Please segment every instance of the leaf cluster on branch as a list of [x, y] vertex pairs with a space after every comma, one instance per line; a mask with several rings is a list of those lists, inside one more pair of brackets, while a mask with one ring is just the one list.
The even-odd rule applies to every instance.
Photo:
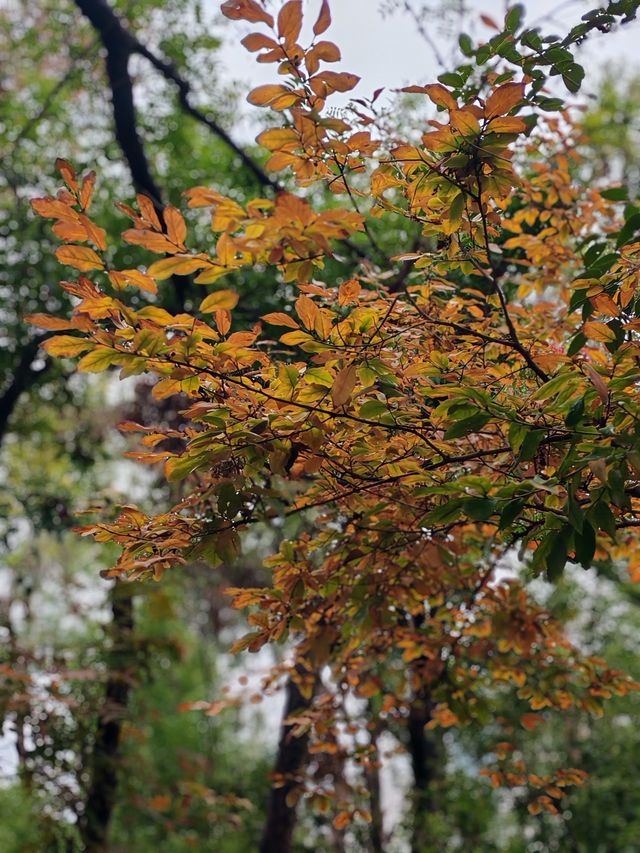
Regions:
[[[266, 561], [273, 574], [270, 588], [229, 590], [236, 608], [248, 609], [251, 631], [235, 647], [255, 652], [268, 643], [292, 641], [296, 656], [288, 669], [305, 704], [287, 722], [316, 755], [342, 753], [368, 767], [375, 749], [367, 728], [357, 738], [349, 708], [353, 697], [368, 701], [380, 719], [406, 719], [415, 695], [429, 696], [429, 728], [488, 718], [495, 694], [516, 690], [524, 729], [536, 728], [548, 710], [601, 712], [603, 701], [638, 685], [572, 645], [557, 622], [529, 596], [521, 582], [496, 571], [518, 550], [529, 572], [555, 580], [569, 560], [586, 567], [608, 553], [626, 559], [638, 577], [634, 528], [640, 524], [640, 400], [638, 395], [640, 243], [620, 204], [625, 190], [585, 188], [575, 179], [578, 157], [570, 111], [546, 90], [550, 76], [577, 92], [584, 72], [572, 54], [577, 42], [634, 17], [637, 3], [615, 2], [586, 16], [563, 40], [522, 28], [522, 8], [511, 9], [498, 33], [486, 44], [463, 43], [469, 62], [431, 84], [406, 90], [426, 96], [438, 111], [420, 141], [397, 140], [390, 147], [376, 134], [375, 99], [359, 99], [339, 115], [326, 106], [332, 95], [353, 90], [359, 78], [323, 67], [340, 59], [339, 47], [322, 38], [332, 20], [324, 0], [308, 47], [301, 46], [302, 2], [288, 0], [274, 18], [257, 0], [228, 0], [221, 6], [227, 17], [261, 25], [243, 41], [261, 62], [274, 63], [284, 81], [254, 88], [248, 102], [271, 109], [279, 122], [258, 137], [271, 154], [268, 169], [290, 172], [297, 187], [325, 184], [333, 193], [331, 205], [319, 212], [310, 193], [298, 190], [244, 204], [204, 186], [186, 190], [187, 207], [211, 210], [212, 246], [191, 247], [186, 217], [174, 206], [158, 211], [146, 196], [120, 208], [132, 223], [122, 239], [162, 256], [143, 270], [113, 268], [104, 232], [88, 215], [94, 176], [79, 179], [66, 161], [59, 164], [66, 185], [55, 198], [34, 200], [36, 213], [56, 220], [59, 259], [80, 274], [61, 286], [78, 300], [71, 318], [34, 316], [35, 324], [58, 333], [43, 344], [52, 357], [80, 357], [78, 369], [94, 373], [116, 366], [123, 376], [154, 374], [154, 396], [187, 395], [182, 430], [127, 423], [121, 429], [141, 435], [141, 448], [128, 454], [146, 464], [162, 463], [168, 480], [185, 482], [180, 503], [153, 517], [130, 505], [80, 529], [84, 534], [119, 544], [123, 552], [107, 577], [156, 578], [194, 558], [229, 562], [239, 553], [243, 529], [303, 515], [304, 530]], [[252, 328], [234, 327], [235, 291], [220, 288], [205, 296], [197, 313], [172, 313], [151, 304], [134, 311], [121, 294], [131, 286], [154, 292], [157, 280], [190, 273], [203, 286], [246, 268], [263, 270], [265, 288], [277, 281], [296, 283], [299, 293], [290, 311], [273, 312]], [[495, 750], [491, 782], [531, 788], [530, 811], [554, 811], [565, 787], [583, 782], [581, 770], [563, 768], [541, 777], [515, 755], [507, 726]], [[354, 277], [341, 281], [322, 279], [325, 263], [345, 238], [372, 252]], [[420, 240], [384, 259], [374, 235], [376, 221], [403, 222]], [[311, 782], [288, 791], [293, 800], [304, 791], [322, 809], [333, 793]], [[369, 815], [342, 794], [335, 827]], [[318, 691], [318, 673], [329, 669], [331, 684]], [[397, 264], [411, 264], [398, 279]], [[282, 677], [281, 666], [266, 687]]]

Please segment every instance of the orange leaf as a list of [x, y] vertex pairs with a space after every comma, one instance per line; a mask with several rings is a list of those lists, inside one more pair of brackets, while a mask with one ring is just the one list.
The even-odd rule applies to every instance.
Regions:
[[223, 309], [216, 310], [214, 315], [215, 323], [221, 335], [226, 335], [229, 331], [231, 327], [231, 316], [230, 311]]
[[90, 205], [96, 180], [96, 175], [95, 171], [90, 171], [84, 175], [79, 196], [80, 205], [83, 210], [87, 210]]
[[522, 102], [524, 95], [524, 83], [519, 83], [511, 82], [503, 85], [496, 89], [488, 98], [485, 107], [485, 114], [487, 118], [504, 115], [517, 105]]
[[241, 42], [246, 49], [251, 52], [255, 52], [262, 49], [274, 49], [278, 48], [278, 43], [266, 35], [259, 33], [251, 33], [242, 39]]
[[337, 373], [331, 392], [334, 405], [339, 406], [343, 405], [350, 400], [356, 381], [356, 365], [352, 364]]
[[282, 312], [274, 312], [263, 316], [262, 319], [271, 324], [276, 325], [289, 327], [297, 330], [299, 327], [298, 323], [289, 315]]
[[168, 236], [171, 241], [182, 248], [187, 235], [187, 228], [183, 217], [179, 210], [171, 205], [167, 205], [163, 211], [163, 216], [167, 229]]
[[124, 240], [131, 244], [139, 245], [155, 253], [162, 253], [175, 254], [179, 249], [163, 235], [155, 232], [144, 229], [129, 229], [122, 234]]
[[282, 84], [266, 84], [257, 87], [252, 90], [247, 97], [247, 101], [252, 104], [258, 106], [263, 106], [268, 105], [282, 95], [290, 94], [290, 90]]
[[104, 251], [107, 247], [106, 234], [105, 230], [94, 223], [84, 214], [79, 214], [79, 220], [86, 233], [88, 239], [96, 245], [100, 249]]
[[112, 284], [117, 290], [121, 290], [130, 285], [139, 287], [141, 290], [153, 293], [157, 293], [157, 286], [153, 278], [135, 269], [127, 269], [120, 271], [109, 271], [108, 276]]
[[314, 328], [316, 318], [318, 314], [319, 310], [315, 303], [307, 295], [302, 295], [296, 300], [295, 307], [297, 313], [306, 328], [310, 330]]
[[331, 23], [331, 15], [328, 0], [323, 0], [318, 18], [313, 27], [313, 33], [316, 35], [320, 35], [328, 29]]
[[301, 0], [289, 0], [281, 7], [277, 20], [278, 34], [286, 43], [291, 44], [297, 41], [302, 25], [302, 4]]
[[272, 16], [263, 9], [256, 0], [227, 0], [221, 4], [221, 12], [228, 18], [234, 20], [244, 20], [255, 23], [260, 22], [266, 23], [269, 26], [273, 26], [274, 21]]
[[449, 110], [453, 110], [457, 109], [457, 102], [453, 96], [447, 88], [441, 84], [430, 84], [422, 87], [432, 102]]
[[42, 198], [35, 198], [31, 200], [31, 207], [39, 216], [47, 218], [56, 218], [74, 221], [78, 219], [78, 214], [71, 206], [51, 197], [46, 197]]
[[338, 301], [341, 306], [357, 302], [361, 289], [360, 283], [354, 279], [347, 281], [340, 285], [338, 296]]
[[75, 171], [69, 162], [62, 158], [57, 158], [55, 164], [63, 179], [69, 188], [74, 193], [78, 193], [78, 185]]
[[74, 328], [73, 323], [66, 319], [52, 316], [41, 313], [36, 313], [25, 316], [25, 321], [40, 328], [55, 330], [66, 330]]
[[136, 197], [142, 215], [151, 225], [154, 230], [158, 231], [162, 231], [162, 226], [157, 214], [155, 207], [151, 199], [147, 196], [145, 194], [139, 193]]
[[56, 256], [61, 263], [71, 266], [81, 271], [85, 271], [104, 268], [104, 264], [96, 252], [89, 248], [75, 245], [66, 245], [58, 248], [55, 252]]

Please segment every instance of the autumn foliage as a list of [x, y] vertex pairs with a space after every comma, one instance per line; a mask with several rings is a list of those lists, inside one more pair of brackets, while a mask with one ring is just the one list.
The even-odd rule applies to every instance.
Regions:
[[[523, 29], [519, 6], [484, 46], [461, 42], [469, 62], [432, 84], [406, 89], [432, 103], [433, 115], [420, 139], [398, 140], [378, 125], [376, 99], [358, 99], [340, 112], [326, 108], [333, 95], [355, 89], [357, 76], [325, 67], [340, 60], [339, 47], [323, 38], [332, 21], [326, 0], [303, 48], [301, 1], [288, 0], [274, 17], [254, 0], [228, 0], [221, 7], [230, 19], [257, 24], [242, 42], [263, 63], [273, 63], [281, 81], [251, 91], [249, 103], [271, 109], [275, 124], [258, 137], [270, 154], [267, 164], [292, 189], [242, 205], [206, 186], [185, 191], [186, 208], [211, 211], [212, 247], [192, 246], [186, 216], [172, 205], [159, 210], [144, 196], [120, 209], [131, 221], [122, 239], [159, 256], [145, 269], [113, 269], [104, 230], [89, 217], [94, 175], [78, 179], [69, 163], [59, 163], [65, 185], [55, 197], [33, 200], [36, 213], [55, 220], [59, 260], [80, 274], [61, 286], [78, 299], [72, 318], [32, 317], [35, 324], [59, 332], [43, 345], [52, 356], [79, 357], [78, 370], [96, 372], [117, 366], [122, 376], [154, 374], [154, 396], [186, 395], [183, 430], [126, 423], [120, 429], [140, 435], [140, 447], [129, 454], [144, 464], [162, 464], [169, 481], [184, 481], [180, 503], [153, 517], [129, 505], [80, 529], [83, 534], [121, 545], [121, 555], [107, 577], [157, 579], [195, 558], [229, 562], [239, 553], [245, 528], [301, 515], [303, 531], [266, 560], [273, 580], [269, 588], [228, 590], [236, 607], [248, 610], [249, 632], [236, 648], [255, 652], [267, 643], [288, 642], [294, 653], [289, 665], [276, 669], [267, 689], [289, 672], [310, 699], [321, 671], [332, 673], [295, 725], [311, 735], [312, 753], [348, 755], [365, 767], [373, 760], [368, 735], [371, 719], [403, 721], [416, 695], [430, 696], [430, 728], [490, 718], [493, 697], [505, 689], [518, 693], [524, 730], [535, 729], [549, 713], [576, 707], [598, 715], [606, 699], [636, 686], [601, 660], [584, 656], [506, 566], [519, 553], [524, 575], [557, 579], [569, 560], [586, 567], [607, 554], [627, 561], [632, 579], [640, 577], [635, 529], [640, 523], [639, 342], [640, 246], [625, 223], [624, 188], [585, 188], [577, 179], [579, 156], [573, 115], [547, 87], [551, 76], [576, 93], [583, 75], [571, 49], [594, 29], [622, 20], [634, 4], [617, 3], [585, 20], [561, 41], [543, 41], [537, 31]], [[196, 312], [173, 315], [151, 303], [134, 310], [122, 294], [130, 286], [154, 294], [157, 282], [176, 274], [193, 276], [195, 284], [210, 285], [245, 268], [264, 269], [264, 287], [294, 282], [298, 293], [289, 310], [268, 314], [253, 328], [240, 328], [232, 321], [239, 294], [224, 286], [207, 293]], [[489, 773], [493, 783], [530, 787], [530, 811], [554, 811], [565, 787], [584, 781], [580, 770], [563, 768], [545, 777], [524, 766], [513, 745], [514, 730], [505, 722]], [[391, 258], [383, 257], [375, 236], [379, 219], [408, 237]], [[336, 253], [360, 257], [356, 274], [336, 281], [323, 272]], [[337, 808], [336, 827], [365, 814], [343, 797]], [[299, 792], [325, 808], [333, 792], [300, 783]], [[367, 699], [368, 719], [355, 724], [348, 703]], [[333, 194], [321, 206], [307, 187], [324, 186]]]

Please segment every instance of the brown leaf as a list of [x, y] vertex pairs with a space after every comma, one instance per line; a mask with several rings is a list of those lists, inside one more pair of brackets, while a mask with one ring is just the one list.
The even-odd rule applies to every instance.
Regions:
[[517, 105], [521, 103], [524, 97], [524, 83], [509, 82], [499, 87], [488, 97], [485, 107], [485, 117], [490, 118], [504, 115]]
[[278, 15], [277, 22], [278, 34], [288, 44], [292, 44], [296, 43], [302, 27], [302, 4], [301, 0], [288, 0], [282, 7]]
[[318, 18], [313, 27], [313, 33], [316, 35], [320, 35], [328, 29], [331, 23], [331, 15], [328, 0], [323, 0]]
[[335, 379], [331, 392], [334, 405], [339, 406], [343, 405], [350, 400], [356, 382], [357, 374], [357, 369], [355, 365], [351, 364], [338, 372]]
[[78, 185], [75, 171], [69, 162], [62, 158], [57, 158], [55, 164], [63, 179], [69, 188], [74, 194], [78, 192]]

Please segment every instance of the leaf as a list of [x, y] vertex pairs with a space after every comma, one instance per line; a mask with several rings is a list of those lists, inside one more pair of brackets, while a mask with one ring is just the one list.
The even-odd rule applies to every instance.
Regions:
[[235, 291], [229, 290], [219, 290], [208, 295], [200, 304], [200, 311], [204, 313], [211, 313], [221, 309], [230, 310], [236, 307], [239, 297]]
[[163, 216], [167, 229], [167, 233], [170, 240], [181, 248], [184, 248], [184, 244], [187, 234], [187, 228], [183, 217], [179, 210], [171, 205], [167, 205], [163, 210]]
[[89, 248], [75, 245], [65, 245], [56, 249], [55, 254], [59, 261], [64, 264], [71, 266], [81, 271], [86, 271], [104, 268], [104, 264], [96, 252]]
[[295, 329], [299, 329], [299, 324], [289, 315], [282, 312], [274, 312], [262, 316], [262, 319], [273, 325], [283, 326]]
[[89, 171], [84, 175], [79, 195], [80, 206], [84, 210], [88, 210], [90, 206], [96, 181], [96, 175], [95, 171]]
[[141, 246], [155, 253], [162, 254], [160, 253], [174, 254], [178, 252], [178, 248], [169, 240], [164, 235], [145, 229], [128, 229], [123, 234], [123, 239], [128, 243]]
[[42, 328], [52, 330], [66, 330], [74, 328], [74, 326], [69, 320], [40, 313], [25, 315], [24, 320], [32, 325]]
[[305, 327], [310, 330], [314, 329], [319, 310], [315, 303], [307, 295], [301, 295], [296, 301], [295, 305], [296, 311], [302, 322]]
[[174, 275], [187, 275], [193, 272], [209, 265], [206, 260], [189, 256], [175, 255], [174, 256], [156, 261], [148, 267], [148, 275], [159, 281], [164, 280]]
[[523, 440], [520, 448], [519, 459], [521, 461], [530, 461], [534, 458], [541, 443], [545, 437], [545, 430], [539, 429], [535, 429], [527, 432]]
[[455, 438], [463, 437], [471, 433], [477, 432], [483, 428], [491, 419], [491, 415], [484, 412], [479, 412], [475, 414], [461, 419], [448, 428], [444, 435], [444, 440], [449, 440]]
[[262, 22], [272, 27], [274, 23], [273, 17], [263, 9], [261, 5], [255, 0], [225, 0], [221, 6], [222, 13], [228, 18], [234, 20], [245, 20], [253, 23]]
[[121, 357], [121, 354], [108, 347], [98, 346], [81, 358], [78, 364], [78, 369], [83, 372], [90, 372], [94, 373], [101, 372], [110, 366]]
[[501, 86], [492, 93], [487, 100], [485, 107], [485, 117], [492, 118], [496, 116], [503, 116], [516, 106], [521, 103], [524, 98], [524, 83], [509, 82]]
[[84, 352], [93, 346], [92, 342], [84, 338], [66, 335], [59, 335], [50, 338], [40, 345], [51, 355], [57, 357], [74, 357]]
[[449, 110], [453, 110], [457, 109], [457, 102], [453, 96], [444, 85], [437, 83], [435, 84], [428, 84], [423, 87], [425, 92], [432, 102]]
[[216, 326], [221, 335], [223, 336], [227, 335], [231, 327], [231, 315], [229, 310], [221, 308], [215, 309], [214, 318]]
[[322, 0], [322, 2], [319, 15], [313, 27], [313, 31], [314, 35], [319, 35], [325, 32], [329, 27], [331, 23], [331, 15], [328, 0]]
[[500, 28], [493, 18], [485, 14], [480, 14], [480, 19], [486, 26], [499, 32], [500, 32]]
[[289, 44], [295, 44], [301, 31], [302, 23], [302, 0], [289, 0], [280, 9], [277, 20], [277, 27], [279, 36]]
[[78, 192], [78, 185], [75, 170], [68, 161], [62, 158], [57, 158], [55, 164], [63, 179], [69, 188], [74, 194]]
[[600, 375], [591, 365], [585, 363], [584, 369], [596, 390], [601, 401], [605, 406], [608, 402], [609, 398], [609, 389]]
[[291, 94], [291, 90], [280, 84], [266, 84], [257, 87], [252, 90], [247, 97], [247, 101], [252, 104], [258, 106], [264, 106], [269, 105], [283, 95], [287, 95]]
[[357, 280], [351, 279], [341, 284], [338, 293], [338, 301], [340, 306], [356, 303], [358, 302], [358, 298], [361, 291], [361, 285]]
[[252, 33], [242, 38], [241, 43], [249, 52], [255, 52], [262, 49], [276, 49], [278, 46], [277, 42], [271, 38], [261, 33]]
[[331, 392], [333, 402], [336, 407], [346, 404], [350, 399], [356, 383], [357, 375], [357, 370], [356, 365], [352, 364], [338, 371]]
[[30, 202], [32, 209], [40, 216], [46, 218], [56, 218], [73, 221], [77, 220], [78, 216], [77, 212], [69, 205], [59, 200], [49, 197], [44, 197], [40, 198], [33, 198]]
[[521, 117], [497, 117], [491, 120], [487, 128], [487, 132], [500, 133], [519, 133], [527, 130], [527, 124]]

